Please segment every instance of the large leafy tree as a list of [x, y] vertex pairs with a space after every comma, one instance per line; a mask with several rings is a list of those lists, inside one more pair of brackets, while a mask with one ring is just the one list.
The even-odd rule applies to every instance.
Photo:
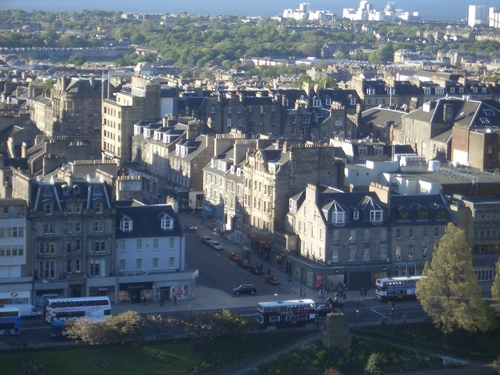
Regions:
[[500, 259], [499, 259], [496, 264], [495, 277], [493, 281], [492, 288], [491, 287], [492, 298], [495, 299], [500, 299]]
[[427, 277], [417, 283], [417, 297], [421, 304], [423, 309], [430, 317], [435, 326], [443, 332], [445, 339], [447, 334], [461, 330], [472, 332], [489, 330], [493, 325], [491, 309], [482, 297], [478, 281], [473, 269], [471, 248], [466, 241], [464, 231], [449, 223], [445, 233], [434, 250], [432, 260], [425, 264], [422, 275]]

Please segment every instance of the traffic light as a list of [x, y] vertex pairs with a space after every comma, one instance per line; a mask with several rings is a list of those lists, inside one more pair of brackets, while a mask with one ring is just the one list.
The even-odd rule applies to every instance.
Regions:
[[364, 290], [364, 294], [366, 297], [367, 293], [367, 289]]
[[360, 295], [363, 296], [364, 295], [363, 292], [364, 294], [364, 290], [362, 287], [360, 290]]

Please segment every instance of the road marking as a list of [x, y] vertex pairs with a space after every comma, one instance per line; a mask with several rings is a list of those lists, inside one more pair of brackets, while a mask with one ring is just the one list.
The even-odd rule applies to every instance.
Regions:
[[389, 318], [385, 315], [373, 309], [371, 309], [369, 310], [379, 315], [384, 318], [392, 321], [393, 320]]

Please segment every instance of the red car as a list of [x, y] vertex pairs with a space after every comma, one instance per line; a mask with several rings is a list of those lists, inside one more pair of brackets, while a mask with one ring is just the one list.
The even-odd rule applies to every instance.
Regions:
[[265, 277], [265, 281], [273, 285], [278, 285], [280, 283], [278, 279], [278, 278], [273, 275], [266, 275]]
[[234, 261], [238, 261], [240, 259], [240, 255], [236, 253], [232, 252], [229, 254], [229, 258]]

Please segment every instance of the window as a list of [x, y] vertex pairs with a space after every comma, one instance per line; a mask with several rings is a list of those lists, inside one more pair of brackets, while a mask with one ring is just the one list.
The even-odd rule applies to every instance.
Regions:
[[428, 255], [428, 245], [426, 244], [424, 244], [422, 250], [423, 250], [422, 257], [423, 259], [427, 259]]
[[54, 233], [54, 224], [52, 223], [44, 223], [43, 226], [43, 234], [46, 235], [53, 235]]
[[100, 277], [105, 276], [105, 260], [103, 259], [90, 259], [89, 262], [89, 276], [92, 277]]
[[414, 246], [412, 245], [411, 244], [408, 248], [408, 260], [413, 260], [414, 258]]
[[175, 248], [175, 239], [173, 238], [169, 238], [169, 248], [170, 250], [174, 250]]
[[423, 238], [428, 238], [429, 234], [429, 229], [428, 227], [424, 227], [423, 230]]
[[166, 214], [162, 217], [161, 222], [161, 228], [164, 230], [171, 230], [173, 227], [173, 219], [167, 215]]
[[364, 241], [365, 243], [369, 243], [371, 238], [371, 233], [370, 229], [365, 229], [364, 232]]
[[142, 268], [142, 259], [136, 259], [136, 268], [137, 270], [141, 270]]
[[136, 247], [137, 251], [142, 251], [142, 239], [137, 239], [136, 243]]
[[102, 213], [103, 211], [103, 205], [101, 201], [98, 201], [94, 203], [94, 208], [96, 213]]
[[359, 218], [359, 212], [358, 210], [354, 210], [353, 213], [353, 218], [354, 220], [358, 220]]
[[434, 237], [439, 237], [440, 233], [440, 231], [439, 227], [434, 227]]
[[340, 240], [340, 232], [338, 230], [334, 230], [332, 233], [332, 243], [335, 244], [339, 244]]
[[154, 250], [158, 250], [159, 246], [159, 239], [155, 238], [154, 240], [153, 238], [153, 248]]
[[336, 224], [341, 223], [345, 223], [345, 212], [341, 211], [336, 211], [332, 212], [332, 223]]
[[120, 221], [120, 230], [123, 232], [128, 232], [132, 231], [133, 227], [133, 221], [126, 217], [123, 217]]
[[402, 239], [402, 230], [401, 228], [397, 228], [396, 231], [396, 239]]
[[97, 253], [106, 252], [106, 241], [92, 241], [91, 244], [91, 251]]
[[103, 221], [95, 221], [94, 224], [94, 232], [97, 233], [102, 233], [104, 232], [105, 222]]
[[125, 240], [119, 240], [119, 249], [121, 252], [125, 252], [126, 248], [125, 244], [126, 246], [126, 244]]
[[354, 262], [356, 259], [356, 249], [355, 247], [351, 247], [349, 250], [349, 260], [350, 262]]
[[54, 242], [43, 242], [39, 244], [39, 254], [42, 255], [55, 255], [59, 252], [57, 250], [56, 243]]
[[119, 262], [119, 269], [120, 271], [124, 271], [126, 266], [126, 260], [124, 259], [120, 259]]
[[43, 206], [44, 213], [47, 215], [52, 215], [53, 213], [53, 204], [51, 203], [45, 203]]
[[412, 239], [414, 238], [414, 228], [409, 228], [409, 238]]
[[396, 260], [401, 260], [401, 246], [397, 245], [399, 246], [396, 246], [395, 250]]
[[175, 257], [169, 257], [169, 268], [174, 268], [175, 264]]
[[363, 261], [370, 261], [370, 248], [364, 248], [363, 251]]
[[387, 247], [385, 246], [381, 246], [379, 249], [379, 260], [384, 260], [384, 262], [387, 258]]
[[75, 233], [81, 233], [81, 222], [76, 222], [75, 225]]
[[158, 269], [159, 259], [157, 258], [153, 258], [153, 263], [152, 268], [154, 269]]
[[381, 210], [371, 210], [370, 213], [370, 222], [381, 222], [383, 217], [383, 211]]

